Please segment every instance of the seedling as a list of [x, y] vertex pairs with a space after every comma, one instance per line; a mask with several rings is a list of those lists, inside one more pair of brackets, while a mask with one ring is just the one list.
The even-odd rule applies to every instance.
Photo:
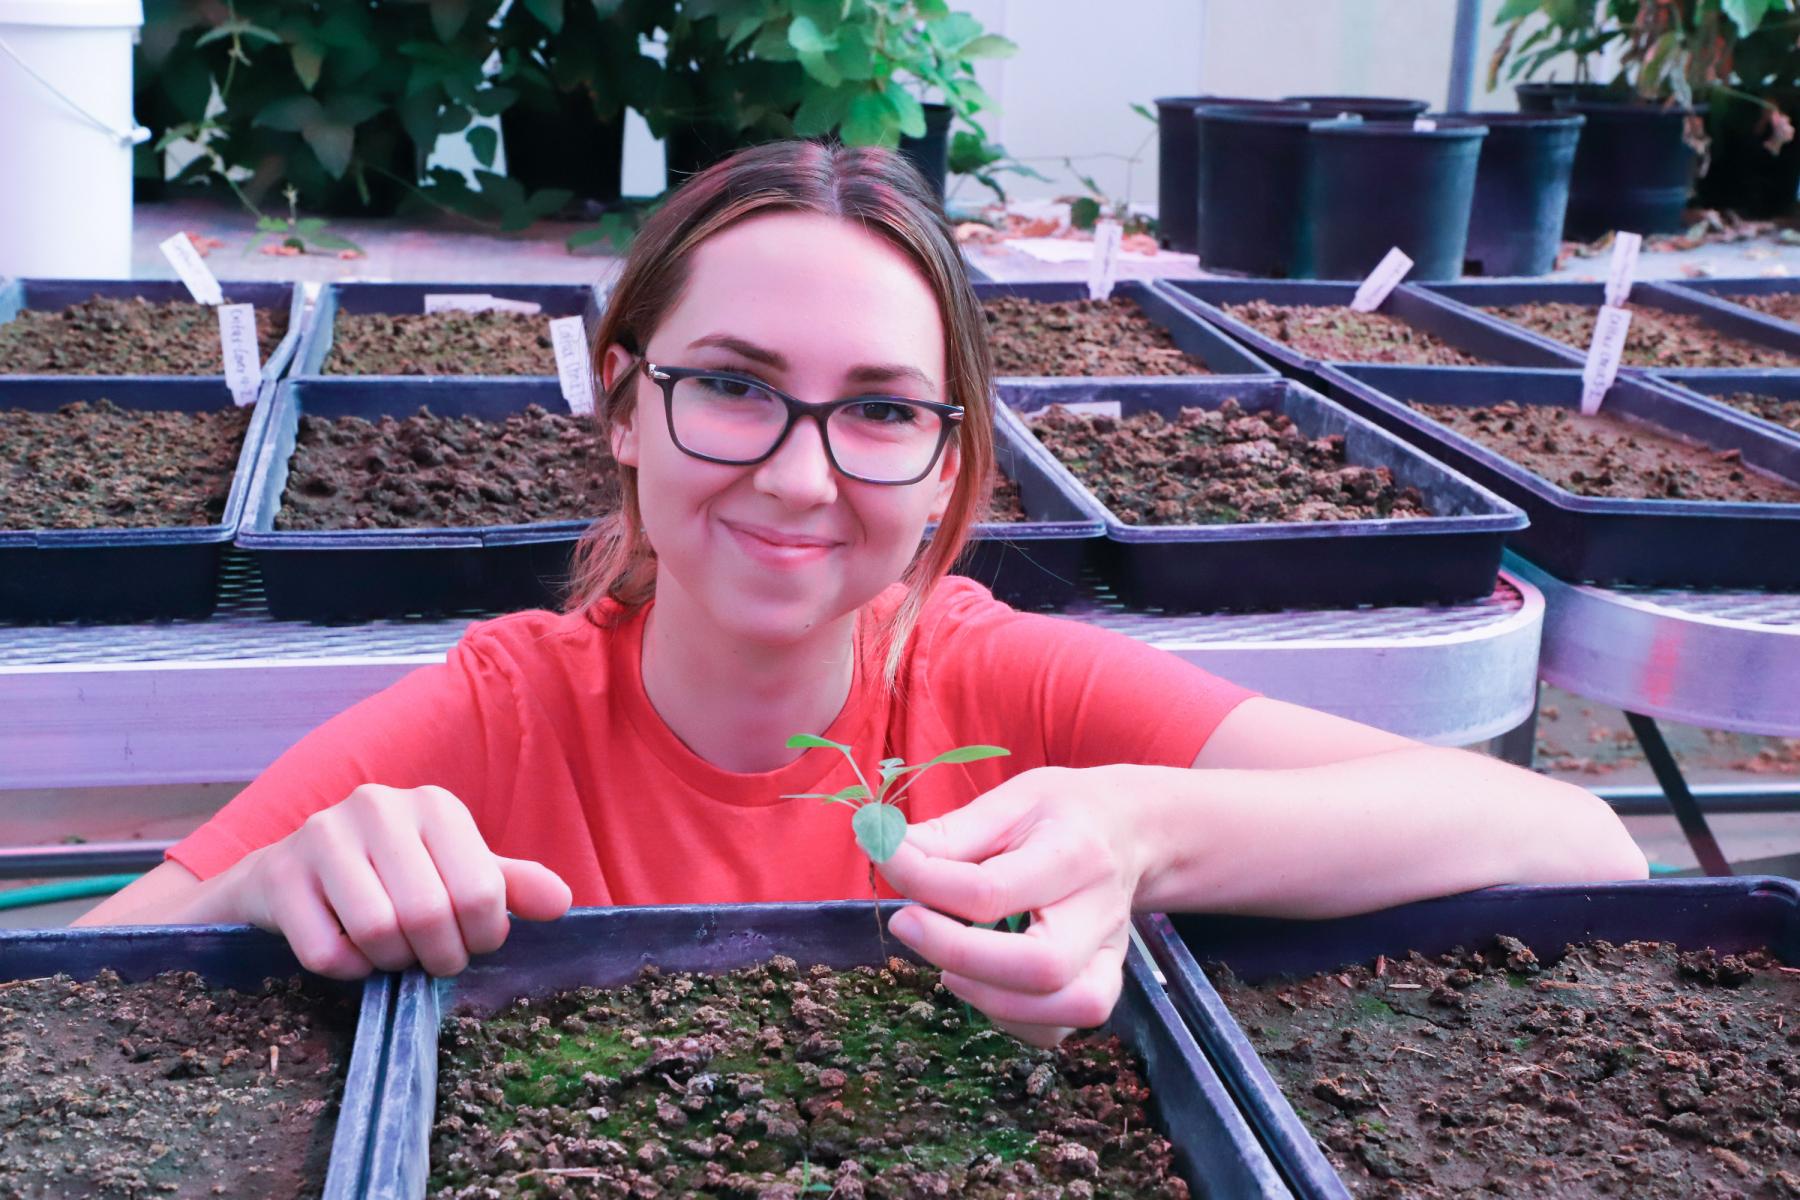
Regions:
[[[1010, 750], [995, 746], [971, 745], [944, 752], [923, 763], [908, 766], [900, 757], [883, 758], [878, 765], [879, 782], [873, 789], [858, 765], [851, 747], [812, 734], [795, 734], [785, 743], [789, 749], [823, 748], [836, 750], [846, 757], [858, 782], [834, 793], [790, 794], [782, 798], [810, 798], [853, 808], [852, 827], [858, 845], [870, 859], [869, 878], [872, 896], [877, 900], [875, 865], [891, 859], [906, 836], [907, 822], [898, 802], [920, 773], [936, 765], [967, 763], [1010, 755]], [[876, 924], [885, 960], [885, 938], [876, 907]]]

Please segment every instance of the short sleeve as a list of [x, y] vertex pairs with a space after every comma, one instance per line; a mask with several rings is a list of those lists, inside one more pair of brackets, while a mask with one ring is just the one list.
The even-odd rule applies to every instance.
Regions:
[[509, 778], [509, 762], [519, 753], [519, 715], [512, 673], [503, 648], [477, 625], [451, 650], [444, 664], [424, 667], [325, 722], [290, 748], [203, 826], [171, 848], [166, 855], [204, 880], [218, 874], [252, 851], [286, 837], [314, 813], [339, 802], [364, 783], [406, 788], [434, 785], [445, 788], [468, 804], [479, 826], [490, 801], [489, 780]]
[[1240, 703], [1256, 695], [1170, 653], [1109, 630], [1069, 619], [1016, 611], [970, 581], [946, 580], [940, 587], [953, 589], [940, 619], [926, 633], [933, 698], [957, 730], [992, 729], [1012, 747], [1036, 745], [1046, 766], [1085, 767], [1122, 763], [1189, 767], [1221, 721]]

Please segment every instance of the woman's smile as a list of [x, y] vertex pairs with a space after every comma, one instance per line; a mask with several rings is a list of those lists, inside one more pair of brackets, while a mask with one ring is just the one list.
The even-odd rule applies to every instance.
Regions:
[[787, 531], [755, 523], [722, 518], [718, 521], [732, 536], [732, 540], [748, 557], [761, 564], [778, 567], [794, 567], [812, 564], [823, 560], [845, 543], [835, 539], [792, 531]]

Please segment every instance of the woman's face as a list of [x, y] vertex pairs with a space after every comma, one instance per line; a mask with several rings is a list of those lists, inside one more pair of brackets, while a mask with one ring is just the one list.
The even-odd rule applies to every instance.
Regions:
[[[671, 439], [662, 392], [638, 370], [633, 383], [635, 403], [614, 429], [617, 461], [636, 468], [642, 520], [659, 562], [658, 594], [673, 584], [733, 634], [764, 642], [790, 642], [858, 608], [898, 579], [917, 549], [926, 522], [942, 515], [958, 470], [954, 438], [925, 480], [904, 486], [870, 484], [839, 475], [829, 462], [816, 421], [797, 420], [772, 458], [753, 466], [720, 465], [688, 456]], [[645, 358], [661, 367], [724, 369], [748, 375], [812, 404], [869, 393], [945, 402], [944, 326], [932, 291], [902, 252], [850, 222], [811, 214], [779, 213], [752, 218], [711, 238], [695, 250], [684, 295], [647, 342]], [[602, 364], [606, 386], [635, 364], [623, 347], [613, 346]]]

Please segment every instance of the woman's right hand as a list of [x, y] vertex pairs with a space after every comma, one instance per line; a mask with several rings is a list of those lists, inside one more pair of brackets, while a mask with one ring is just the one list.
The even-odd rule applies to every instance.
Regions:
[[238, 918], [284, 936], [306, 970], [340, 979], [361, 978], [375, 969], [397, 971], [417, 964], [434, 976], [456, 975], [474, 955], [499, 949], [509, 931], [508, 911], [529, 920], [553, 920], [567, 912], [573, 898], [567, 883], [537, 862], [500, 857], [489, 850], [465, 804], [438, 786], [400, 789], [371, 784], [358, 787], [342, 802], [317, 812], [286, 838], [251, 853], [230, 869], [221, 883]]

